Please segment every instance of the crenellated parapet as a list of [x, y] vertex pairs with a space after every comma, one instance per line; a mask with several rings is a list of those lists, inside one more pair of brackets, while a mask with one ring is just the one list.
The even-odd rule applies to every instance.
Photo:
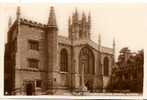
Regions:
[[46, 28], [47, 26], [48, 25], [44, 24], [34, 21], [23, 18], [20, 18], [20, 23], [23, 24], [28, 25], [33, 27], [42, 28]]

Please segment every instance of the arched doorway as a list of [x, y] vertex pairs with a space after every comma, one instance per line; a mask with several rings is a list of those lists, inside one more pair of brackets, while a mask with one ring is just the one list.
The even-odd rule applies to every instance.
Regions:
[[104, 76], [109, 76], [109, 61], [108, 57], [105, 57], [103, 62], [104, 64]]
[[89, 91], [92, 91], [93, 86], [91, 85], [93, 85], [93, 81], [89, 79], [89, 80], [86, 81], [85, 85]]
[[[93, 81], [94, 76], [93, 78], [94, 74], [94, 57], [93, 53], [90, 48], [86, 47], [85, 47], [80, 50], [79, 59], [79, 72], [81, 76], [82, 68], [83, 65], [84, 69], [83, 67], [84, 71], [84, 83], [88, 90], [92, 91], [93, 87], [93, 83], [92, 85]], [[83, 84], [81, 82], [80, 80], [80, 84]]]
[[35, 87], [33, 83], [32, 82], [28, 82], [26, 85], [26, 95], [33, 95], [35, 92]]

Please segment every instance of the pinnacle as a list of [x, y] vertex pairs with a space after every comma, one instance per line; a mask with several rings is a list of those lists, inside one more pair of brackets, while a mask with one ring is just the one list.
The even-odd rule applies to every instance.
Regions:
[[48, 24], [50, 26], [57, 26], [56, 23], [56, 18], [55, 14], [54, 7], [50, 7], [50, 12]]

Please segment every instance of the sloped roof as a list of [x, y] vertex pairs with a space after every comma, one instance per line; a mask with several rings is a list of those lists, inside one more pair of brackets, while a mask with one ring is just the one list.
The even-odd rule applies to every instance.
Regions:
[[[98, 51], [98, 44], [91, 40], [78, 40], [73, 42], [73, 44], [71, 44], [71, 41], [66, 37], [62, 36], [58, 36], [58, 43], [64, 44], [67, 45], [71, 45], [78, 46], [87, 44]], [[101, 52], [111, 54], [113, 54], [113, 49], [111, 48], [106, 47], [102, 46], [101, 47]]]

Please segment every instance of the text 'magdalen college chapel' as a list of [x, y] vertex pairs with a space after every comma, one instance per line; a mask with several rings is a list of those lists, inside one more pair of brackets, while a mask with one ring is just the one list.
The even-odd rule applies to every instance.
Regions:
[[68, 37], [58, 36], [58, 29], [56, 21], [55, 12], [54, 7], [51, 7], [50, 10], [48, 22], [47, 24], [42, 24], [37, 22], [22, 18], [20, 8], [19, 6], [17, 9], [16, 19], [14, 22], [9, 28], [7, 39], [7, 42], [5, 46], [5, 80], [4, 82], [5, 92], [14, 95], [39, 95], [44, 94], [49, 95], [60, 94], [68, 92], [68, 93], [81, 91], [98, 92], [105, 92], [109, 83], [111, 80], [111, 73], [114, 62], [115, 43], [113, 43], [113, 48], [105, 47], [101, 45], [101, 39], [99, 34], [98, 44], [91, 40], [90, 36], [91, 34], [91, 18], [90, 14], [87, 16], [83, 13], [80, 18], [77, 10], [75, 10], [71, 18], [69, 18], [68, 27]]

